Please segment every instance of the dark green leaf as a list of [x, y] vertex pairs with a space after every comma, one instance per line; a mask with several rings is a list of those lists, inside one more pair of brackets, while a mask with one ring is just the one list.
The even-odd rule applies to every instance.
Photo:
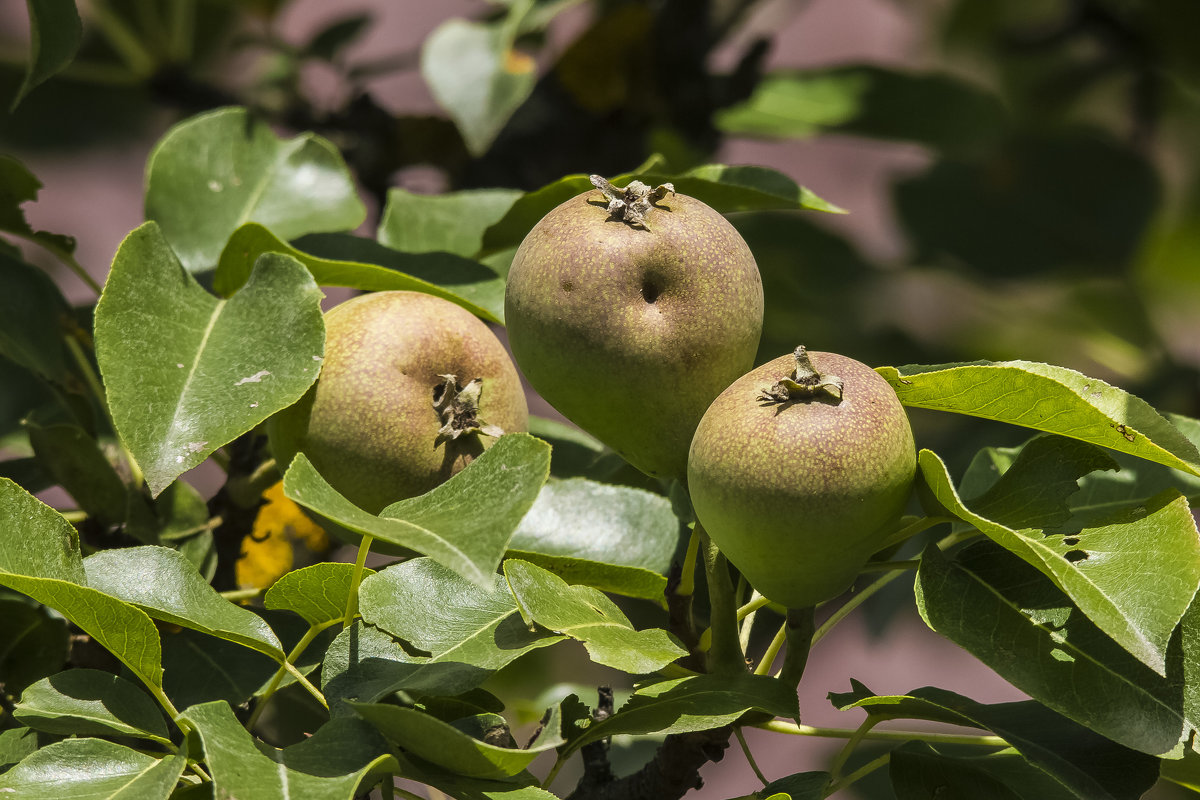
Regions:
[[116, 675], [98, 670], [77, 668], [56, 674], [38, 681], [23, 691], [13, 713], [18, 720], [32, 728], [50, 733], [80, 736], [131, 736], [169, 744], [168, 734], [160, 709], [153, 699], [139, 687]]
[[852, 133], [876, 138], [910, 141], [949, 151], [977, 150], [995, 144], [1005, 131], [1005, 114], [997, 96], [951, 75], [906, 73], [868, 65], [855, 65], [825, 69], [777, 72], [766, 76], [746, 102], [720, 112], [716, 118], [717, 126], [728, 133], [778, 137], [808, 137], [825, 132]]
[[828, 785], [830, 778], [829, 772], [804, 772], [788, 776], [771, 782], [756, 792], [755, 797], [764, 800], [772, 800], [782, 793], [791, 800], [821, 800], [824, 796], [824, 790]]
[[[85, 738], [60, 741], [36, 751], [0, 777], [0, 794], [9, 793], [11, 797], [41, 798], [50, 796], [75, 800], [166, 800], [175, 786], [187, 764], [187, 758], [183, 754], [158, 758], [144, 754], [127, 747], [100, 739]], [[51, 786], [54, 795], [46, 794]]]
[[284, 479], [284, 492], [289, 498], [357, 534], [367, 534], [383, 542], [426, 554], [482, 588], [488, 588], [514, 529], [534, 501], [547, 476], [549, 464], [549, 446], [526, 434], [509, 434], [501, 438], [457, 475], [424, 495], [394, 503], [376, 517], [358, 508], [337, 493], [319, 474], [302, 453], [294, 459]]
[[18, 161], [10, 156], [0, 154], [0, 230], [35, 242], [52, 251], [69, 254], [75, 250], [75, 240], [71, 237], [34, 230], [26, 220], [20, 205], [36, 199], [39, 190], [42, 186], [41, 182]]
[[[1032, 775], [1022, 775], [1023, 780], [1012, 789], [1001, 779], [989, 773], [988, 765], [997, 770], [1010, 766], [1012, 762], [1024, 762], [1019, 756], [1000, 755], [996, 756], [953, 757], [941, 754], [924, 742], [908, 742], [892, 752], [889, 761], [890, 778], [898, 800], [952, 800], [958, 798], [979, 800], [1075, 800], [1076, 794], [1047, 779], [1030, 787]], [[1034, 790], [1036, 794], [1022, 794], [1022, 788]]]
[[96, 440], [79, 426], [70, 424], [57, 424], [42, 426], [29, 419], [25, 426], [35, 455], [57, 483], [72, 496], [80, 508], [106, 525], [118, 524], [125, 519], [129, 498], [125, 484]]
[[597, 458], [606, 451], [604, 445], [588, 434], [571, 425], [542, 417], [531, 415], [529, 419], [529, 432], [552, 445], [552, 451], [550, 471], [552, 476], [560, 478], [583, 477], [587, 474]]
[[317, 32], [302, 50], [302, 54], [308, 57], [333, 61], [344, 48], [358, 39], [365, 33], [372, 21], [371, 16], [366, 14], [354, 14], [334, 21]]
[[395, 250], [412, 253], [442, 251], [469, 258], [474, 257], [482, 248], [484, 231], [501, 219], [522, 192], [506, 189], [467, 190], [437, 195], [416, 194], [400, 188], [393, 188], [388, 191], [387, 202], [381, 218], [377, 235], [380, 243]]
[[654, 600], [662, 598], [666, 583], [666, 576], [679, 541], [679, 523], [667, 498], [641, 490], [578, 479], [551, 482], [544, 486], [536, 502], [520, 523], [509, 544], [509, 555], [538, 565], [558, 575], [569, 583], [587, 585], [606, 591]]
[[561, 641], [563, 637], [528, 629], [521, 619], [516, 602], [501, 576], [492, 573], [489, 587], [485, 589], [467, 581], [431, 559], [422, 558], [389, 567], [363, 581], [359, 593], [359, 605], [364, 621], [408, 642], [414, 647], [430, 654], [430, 663], [460, 663], [490, 671], [498, 670], [529, 651]]
[[[925, 550], [918, 572], [916, 590], [918, 609], [929, 626], [967, 650], [1019, 689], [1068, 718], [1130, 748], [1157, 756], [1180, 757], [1186, 738], [1200, 716], [1184, 686], [1191, 656], [1182, 659], [1176, 647], [1170, 650], [1165, 679], [1133, 657], [1091, 623], [1047, 577], [992, 542], [978, 543], [949, 559], [934, 547]], [[1191, 653], [1187, 632], [1197, 624], [1191, 609], [1184, 619], [1184, 653]]]
[[990, 730], [1002, 737], [1026, 759], [1079, 797], [1091, 800], [1137, 800], [1157, 779], [1158, 759], [1121, 746], [1034, 701], [984, 705], [949, 691], [928, 686], [899, 696], [875, 696], [862, 684], [854, 682], [854, 691], [844, 694], [830, 694], [830, 700], [841, 710], [858, 707], [881, 719], [921, 719]]
[[68, 364], [68, 355], [62, 339], [68, 330], [70, 308], [53, 280], [43, 271], [0, 251], [0, 284], [6, 288], [0, 296], [0, 354], [53, 382], [65, 386], [74, 376]]
[[242, 727], [228, 704], [218, 701], [192, 706], [180, 716], [195, 727], [203, 743], [206, 759], [219, 797], [273, 800], [294, 797], [309, 800], [345, 800], [353, 796], [372, 769], [391, 762], [382, 741], [367, 728], [347, 719], [334, 720], [303, 743], [278, 751], [271, 748], [259, 749], [250, 734]]
[[513, 50], [513, 30], [503, 23], [483, 23], [451, 18], [443, 23], [424, 41], [421, 57], [421, 72], [434, 97], [455, 122], [471, 154], [478, 156], [485, 152], [513, 113], [530, 94], [537, 79], [533, 58]]
[[69, 648], [69, 637], [66, 621], [59, 617], [48, 614], [46, 610], [19, 597], [0, 596], [0, 682], [8, 693], [16, 695], [31, 683], [59, 671], [66, 664]]
[[221, 295], [230, 296], [245, 283], [256, 260], [262, 253], [277, 252], [292, 256], [308, 267], [318, 285], [341, 286], [369, 291], [398, 290], [418, 291], [444, 298], [489, 321], [500, 321], [503, 317], [504, 280], [492, 270], [477, 262], [447, 253], [400, 253], [363, 238], [345, 234], [324, 234], [305, 237], [298, 242], [315, 253], [304, 252], [285, 243], [258, 223], [247, 223], [236, 230], [221, 255], [213, 286]]
[[444, 770], [423, 761], [418, 763], [399, 755], [399, 773], [405, 777], [436, 788], [457, 800], [555, 800], [556, 796], [540, 787], [536, 778], [525, 772], [513, 778], [502, 781], [468, 777], [457, 772]]
[[97, 354], [116, 428], [140, 465], [154, 497], [182, 473], [204, 461], [212, 452], [299, 399], [317, 378], [324, 347], [324, 327], [319, 304], [322, 294], [305, 268], [288, 255], [264, 254], [245, 288], [227, 301], [212, 296], [184, 271], [155, 224], [149, 222], [132, 232], [120, 246], [95, 316]]
[[266, 124], [240, 108], [224, 108], [185, 120], [171, 129], [157, 144], [147, 164], [146, 217], [159, 223], [168, 242], [189, 272], [214, 268], [225, 242], [238, 227], [249, 221], [260, 222], [287, 240], [306, 233], [351, 230], [363, 221], [366, 211], [355, 191], [353, 180], [335, 146], [310, 132], [288, 140], [278, 139]]
[[1200, 475], [1200, 450], [1148, 403], [1118, 388], [1063, 367], [1026, 361], [982, 362], [876, 369], [889, 381], [905, 405], [975, 416], [1071, 437]]
[[919, 456], [919, 469], [941, 506], [1048, 575], [1098, 627], [1159, 674], [1165, 674], [1168, 642], [1200, 585], [1200, 540], [1186, 498], [1171, 489], [1139, 506], [1122, 508], [1083, 527], [1068, 523], [1067, 495], [1075, 493], [1077, 476], [1111, 463], [1101, 451], [1084, 444], [1055, 437], [1041, 437], [1030, 442], [1004, 476], [968, 509], [957, 496], [945, 467], [936, 454], [924, 449]]
[[20, 761], [37, 750], [39, 745], [37, 732], [30, 728], [11, 728], [0, 732], [0, 775]]
[[504, 572], [524, 619], [582, 642], [593, 661], [634, 674], [651, 673], [687, 654], [665, 630], [654, 628], [638, 631], [620, 609], [603, 592], [586, 585], [570, 585], [553, 573], [525, 561], [510, 559], [504, 563]]
[[28, 68], [21, 86], [8, 109], [12, 112], [31, 90], [70, 64], [73, 59], [82, 39], [82, 26], [74, 0], [27, 0], [30, 25], [30, 48]]
[[[270, 587], [264, 597], [264, 606], [269, 609], [293, 611], [314, 626], [330, 622], [344, 617], [355, 571], [354, 565], [346, 563], [319, 563], [286, 573]], [[363, 575], [370, 576], [375, 572], [366, 567]]]

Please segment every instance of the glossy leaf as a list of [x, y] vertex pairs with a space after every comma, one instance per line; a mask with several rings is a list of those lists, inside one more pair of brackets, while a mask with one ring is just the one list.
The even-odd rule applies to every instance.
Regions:
[[540, 631], [531, 631], [522, 620], [515, 600], [501, 575], [492, 574], [488, 588], [478, 587], [431, 559], [422, 558], [389, 567], [363, 581], [359, 591], [359, 608], [364, 621], [410, 643], [413, 647], [430, 654], [430, 663], [460, 663], [490, 671], [498, 670], [529, 651], [561, 641], [563, 637]]
[[528, 56], [513, 50], [512, 31], [502, 23], [483, 23], [451, 18], [443, 23], [425, 40], [421, 55], [421, 72], [433, 96], [455, 122], [470, 153], [477, 156], [485, 152], [513, 113], [529, 95], [536, 81], [535, 62]]
[[[263, 599], [266, 609], [289, 610], [301, 616], [311, 625], [318, 625], [340, 619], [345, 615], [355, 569], [354, 564], [323, 562], [289, 572], [283, 576], [268, 589]], [[364, 567], [363, 575], [370, 577], [374, 571]]]
[[8, 692], [15, 696], [33, 682], [59, 671], [66, 664], [69, 648], [69, 636], [65, 620], [47, 613], [45, 609], [17, 596], [0, 596], [0, 660], [0, 681]]
[[10, 106], [11, 113], [31, 90], [68, 66], [73, 59], [82, 39], [82, 26], [74, 0], [27, 0], [30, 26], [30, 49], [27, 69], [22, 83]]
[[13, 713], [22, 724], [48, 733], [82, 736], [128, 736], [168, 743], [168, 732], [158, 705], [143, 689], [116, 675], [99, 670], [75, 668], [40, 680], [23, 691]]
[[385, 543], [411, 549], [431, 557], [483, 589], [492, 586], [492, 578], [514, 529], [533, 503], [549, 471], [549, 446], [526, 434], [508, 434], [500, 439], [458, 474], [426, 494], [390, 505], [378, 517], [363, 511], [340, 495], [324, 480], [303, 454], [296, 455], [284, 479], [284, 493], [292, 500], [358, 535], [367, 534]]
[[380, 243], [395, 250], [412, 253], [442, 251], [469, 258], [473, 257], [481, 250], [484, 231], [500, 220], [522, 192], [508, 189], [483, 189], [452, 192], [439, 195], [416, 194], [401, 188], [391, 188], [387, 196], [387, 203], [381, 216], [377, 237]]
[[1085, 528], [1071, 523], [1065, 497], [1075, 492], [1075, 478], [1111, 462], [1094, 447], [1042, 436], [1029, 443], [1013, 465], [989, 491], [974, 501], [970, 510], [959, 500], [940, 457], [926, 449], [919, 454], [919, 467], [926, 484], [945, 508], [1050, 577], [1095, 624], [1158, 674], [1165, 674], [1167, 649], [1172, 633], [1200, 586], [1200, 538], [1186, 498], [1171, 489], [1142, 504], [1115, 510], [1104, 518], [1090, 520]]
[[304, 238], [299, 242], [313, 252], [305, 252], [284, 242], [259, 223], [247, 223], [236, 229], [222, 253], [214, 280], [214, 289], [225, 296], [233, 295], [249, 278], [254, 264], [263, 253], [274, 252], [292, 256], [305, 265], [319, 285], [348, 287], [368, 291], [400, 290], [424, 292], [454, 302], [487, 321], [500, 321], [503, 316], [504, 280], [491, 269], [477, 262], [447, 253], [400, 253], [363, 238], [342, 234], [315, 235]]
[[175, 550], [153, 546], [98, 551], [83, 561], [89, 585], [139, 608], [154, 618], [234, 642], [258, 651], [281, 661], [285, 657], [278, 638], [267, 623], [254, 613], [221, 597], [184, 556]]
[[148, 222], [131, 233], [120, 246], [96, 312], [96, 351], [114, 421], [122, 439], [139, 462], [154, 497], [182, 473], [204, 461], [213, 451], [261, 423], [270, 415], [296, 402], [315, 381], [323, 354], [324, 328], [319, 304], [322, 295], [306, 269], [290, 257], [271, 253], [261, 258], [246, 287], [227, 301], [212, 296], [184, 271], [156, 225]]
[[679, 540], [679, 523], [668, 499], [650, 492], [580, 479], [551, 482], [544, 486], [533, 506], [521, 521], [509, 544], [509, 556], [530, 562], [549, 570], [570, 583], [587, 585], [606, 591], [655, 600], [662, 598], [669, 568]]
[[35, 455], [57, 484], [69, 493], [82, 510], [97, 518], [103, 524], [113, 525], [124, 521], [130, 499], [125, 484], [97, 441], [78, 425], [68, 424], [40, 425], [28, 419], [25, 425]]
[[[518, 775], [541, 753], [562, 742], [554, 736], [542, 736], [528, 749], [505, 748], [483, 742], [466, 734], [461, 730], [420, 710], [385, 704], [353, 704], [354, 712], [379, 730], [388, 741], [405, 751], [456, 773], [474, 778], [503, 779]], [[557, 717], [551, 720], [553, 728], [557, 728]]]
[[1004, 132], [1005, 114], [998, 98], [981, 88], [944, 73], [907, 73], [869, 65], [853, 65], [823, 69], [775, 72], [763, 78], [747, 101], [718, 113], [715, 124], [727, 133], [775, 137], [810, 137], [824, 132], [851, 133], [877, 138], [915, 142], [950, 151], [974, 150], [994, 144]]
[[[973, 545], [951, 560], [935, 548], [925, 550], [917, 576], [916, 591], [918, 609], [928, 625], [978, 658], [1012, 684], [1046, 706], [1116, 742], [1148, 754], [1179, 758], [1185, 740], [1200, 718], [1200, 708], [1186, 687], [1196, 679], [1185, 679], [1193, 654], [1186, 657], [1173, 649], [1169, 656], [1166, 679], [1138, 661], [1091, 623], [1047, 577], [991, 542]], [[1184, 652], [1191, 653], [1188, 631], [1198, 623], [1194, 609], [1184, 617]]]
[[975, 416], [1071, 437], [1200, 475], [1200, 451], [1179, 430], [1144, 401], [1116, 387], [1063, 367], [1025, 361], [983, 362], [876, 369], [891, 384], [905, 405]]
[[279, 751], [268, 748], [260, 750], [226, 703], [219, 701], [192, 706], [181, 717], [194, 726], [203, 743], [206, 759], [218, 796], [255, 798], [259, 800], [283, 800], [290, 797], [302, 797], [308, 800], [349, 800], [375, 766], [389, 763], [385, 744], [366, 727], [348, 719], [333, 720], [304, 742]]
[[[46, 379], [63, 385], [74, 377], [63, 341], [70, 312], [69, 306], [51, 277], [44, 271], [0, 250], [0, 284], [6, 288], [0, 296], [0, 354]], [[0, 171], [4, 168], [0, 156]]]
[[[842, 214], [844, 210], [826, 201], [780, 172], [764, 167], [709, 164], [681, 173], [672, 174], [656, 171], [623, 174], [609, 180], [622, 187], [635, 178], [651, 185], [672, 182], [678, 192], [698, 199], [722, 213], [776, 209], [808, 209]], [[544, 215], [563, 202], [585, 191], [595, 191], [598, 199], [602, 196], [585, 175], [569, 175], [520, 197], [500, 221], [488, 228], [483, 237], [483, 252], [492, 253], [519, 245], [529, 231]], [[654, 163], [655, 171], [662, 166]]]
[[1137, 800], [1157, 780], [1158, 759], [1120, 746], [1034, 701], [993, 704], [981, 704], [955, 693], [932, 687], [925, 687], [903, 695], [876, 696], [860, 683], [854, 682], [853, 691], [845, 694], [831, 694], [830, 699], [838, 709], [863, 708], [869, 715], [883, 719], [922, 719], [989, 730], [1002, 737], [1026, 759], [1076, 795], [1091, 800]]
[[[11, 156], [0, 154], [0, 232], [9, 233], [34, 242], [52, 251], [69, 254], [75, 250], [75, 241], [72, 237], [34, 230], [25, 218], [21, 205], [35, 200], [42, 184], [21, 162]], [[4, 255], [14, 259], [17, 255], [11, 252]]]
[[[83, 738], [63, 740], [47, 746], [32, 754], [0, 777], [0, 794], [9, 793], [13, 797], [56, 797], [74, 800], [165, 800], [171, 793], [187, 764], [187, 758], [183, 754], [157, 758], [118, 744], [99, 739]], [[54, 795], [45, 794], [51, 786]]]
[[616, 734], [667, 734], [709, 730], [730, 724], [747, 711], [755, 709], [771, 715], [795, 719], [799, 714], [795, 693], [780, 681], [764, 676], [741, 674], [734, 676], [704, 675], [664, 681], [641, 687], [611, 716], [602, 721], [591, 724], [559, 754], [562, 758], [586, 744]]
[[158, 222], [167, 240], [189, 272], [214, 268], [225, 243], [237, 228], [249, 221], [262, 223], [287, 240], [306, 233], [351, 230], [365, 219], [365, 208], [358, 198], [351, 176], [335, 146], [310, 132], [287, 140], [278, 139], [267, 124], [240, 108], [226, 108], [203, 114], [177, 124], [161, 139], [147, 161], [146, 218]]

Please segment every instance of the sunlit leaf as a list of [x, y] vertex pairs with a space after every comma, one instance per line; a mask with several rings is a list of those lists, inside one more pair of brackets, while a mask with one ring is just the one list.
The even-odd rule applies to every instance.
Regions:
[[435, 195], [416, 194], [401, 188], [393, 188], [388, 191], [387, 202], [381, 217], [377, 235], [380, 243], [395, 250], [412, 253], [442, 251], [470, 258], [481, 250], [484, 231], [503, 217], [522, 192], [506, 189], [488, 189], [468, 190]]
[[[271, 585], [263, 598], [265, 607], [270, 609], [291, 611], [301, 616], [311, 625], [318, 625], [342, 618], [345, 613], [356, 566], [348, 563], [319, 563], [287, 573]], [[368, 577], [374, 574], [373, 570], [364, 567], [363, 574]]]
[[52, 787], [53, 796], [75, 800], [165, 800], [171, 793], [187, 764], [187, 757], [182, 754], [157, 758], [118, 744], [99, 739], [84, 738], [64, 740], [47, 746], [33, 753], [0, 777], [0, 795], [7, 793], [12, 797], [48, 797], [46, 791]]

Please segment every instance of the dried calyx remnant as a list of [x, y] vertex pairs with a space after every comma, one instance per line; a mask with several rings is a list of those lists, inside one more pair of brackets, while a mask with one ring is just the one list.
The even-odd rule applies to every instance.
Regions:
[[653, 189], [648, 185], [636, 180], [630, 182], [625, 189], [619, 189], [599, 175], [590, 175], [590, 182], [603, 193], [608, 201], [607, 209], [610, 215], [631, 225], [645, 227], [645, 216], [654, 204], [675, 191], [672, 183], [664, 183]]
[[438, 412], [443, 424], [436, 437], [436, 444], [459, 439], [463, 435], [480, 434], [495, 437], [502, 436], [504, 432], [500, 427], [487, 424], [477, 417], [482, 390], [482, 381], [478, 378], [473, 379], [463, 386], [459, 386], [457, 376], [452, 374], [443, 374], [438, 376], [444, 381], [433, 389], [433, 407]]
[[818, 373], [811, 361], [805, 348], [802, 344], [794, 350], [796, 366], [791, 374], [782, 378], [772, 386], [761, 390], [759, 399], [767, 403], [784, 403], [812, 397], [822, 393], [841, 401], [844, 382], [839, 376]]

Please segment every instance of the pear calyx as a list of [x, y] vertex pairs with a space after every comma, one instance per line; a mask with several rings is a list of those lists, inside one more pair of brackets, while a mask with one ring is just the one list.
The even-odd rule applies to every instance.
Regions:
[[438, 413], [443, 423], [436, 436], [435, 444], [456, 440], [465, 435], [480, 434], [495, 437], [503, 436], [504, 432], [499, 426], [490, 425], [477, 417], [482, 390], [482, 382], [480, 378], [474, 378], [460, 388], [456, 374], [440, 374], [443, 382], [434, 388], [433, 407]]
[[824, 394], [838, 401], [842, 398], [844, 382], [839, 376], [818, 373], [811, 361], [805, 348], [802, 344], [794, 350], [795, 368], [790, 375], [783, 377], [770, 387], [760, 390], [759, 400], [767, 404], [792, 402], [797, 400], [811, 398], [819, 394]]
[[631, 181], [623, 190], [618, 188], [601, 176], [593, 174], [590, 178], [591, 183], [603, 193], [608, 202], [607, 210], [610, 215], [631, 225], [645, 227], [645, 216], [654, 204], [676, 190], [672, 183], [664, 183], [653, 189], [648, 185], [638, 180]]

